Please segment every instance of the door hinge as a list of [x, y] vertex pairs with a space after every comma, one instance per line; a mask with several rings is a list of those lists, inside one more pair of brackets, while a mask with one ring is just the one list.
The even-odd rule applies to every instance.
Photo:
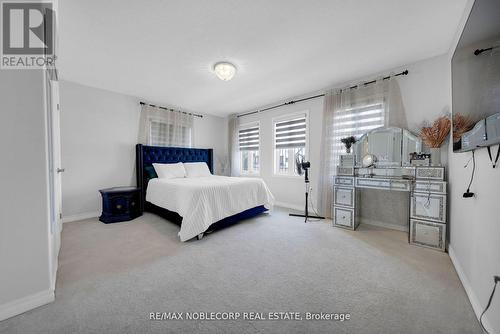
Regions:
[[57, 110], [60, 110], [60, 106], [58, 102], [57, 106]]
[[63, 215], [62, 217], [62, 213], [59, 213], [59, 219], [62, 219]]

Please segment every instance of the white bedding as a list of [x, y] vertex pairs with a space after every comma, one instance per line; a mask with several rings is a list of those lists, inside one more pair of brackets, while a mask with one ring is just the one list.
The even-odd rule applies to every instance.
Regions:
[[157, 178], [150, 180], [147, 188], [146, 201], [171, 211], [177, 212], [183, 218], [179, 234], [181, 241], [186, 241], [206, 231], [211, 224], [225, 218], [257, 206], [264, 205], [267, 209], [272, 209], [274, 198], [263, 180], [258, 178], [214, 176], [207, 177], [164, 179]]

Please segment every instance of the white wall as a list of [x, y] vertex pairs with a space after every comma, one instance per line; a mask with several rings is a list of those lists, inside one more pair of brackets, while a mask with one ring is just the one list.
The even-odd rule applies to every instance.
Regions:
[[303, 102], [282, 107], [262, 113], [245, 116], [240, 118], [240, 125], [257, 121], [260, 121], [260, 138], [261, 142], [260, 147], [261, 163], [259, 176], [263, 178], [269, 187], [279, 205], [300, 209], [304, 207], [304, 191], [305, 189], [303, 176], [280, 176], [274, 175], [273, 129], [273, 118], [305, 111], [308, 111], [309, 125], [309, 142], [307, 155], [307, 159], [311, 161], [310, 177], [314, 204], [317, 208], [317, 190], [319, 167], [321, 134], [322, 130], [323, 108], [323, 97]]
[[[62, 148], [62, 163], [66, 170], [63, 176], [62, 184], [63, 188], [63, 216], [65, 221], [86, 217], [97, 216], [101, 210], [101, 200], [98, 190], [102, 188], [125, 185], [135, 185], [135, 147], [138, 136], [140, 109], [139, 98], [90, 87], [71, 82], [63, 81], [61, 85], [61, 126]], [[195, 118], [194, 127], [194, 146], [204, 148], [214, 148], [214, 157], [226, 154], [227, 150], [227, 125], [223, 118], [206, 115], [203, 119]], [[216, 164], [216, 173], [220, 169]]]
[[0, 195], [0, 320], [54, 300], [54, 293], [51, 289], [49, 266], [49, 230], [46, 129], [46, 120], [44, 106], [43, 76], [40, 70], [2, 70], [0, 77], [0, 148], [1, 156], [0, 173], [2, 188]]
[[[273, 175], [272, 124], [272, 119], [278, 116], [308, 110], [310, 126], [309, 131], [309, 145], [310, 153], [308, 157], [312, 163], [311, 172], [311, 180], [313, 200], [317, 208], [317, 192], [320, 148], [323, 113], [323, 98], [316, 99], [285, 106], [262, 113], [245, 116], [240, 119], [241, 123], [260, 121], [261, 141], [261, 176], [269, 186], [279, 204], [283, 204], [289, 207], [302, 208], [304, 204], [304, 186], [303, 177], [282, 177]], [[443, 55], [416, 63], [374, 74], [338, 85], [342, 87], [365, 80], [370, 80], [382, 74], [399, 72], [405, 69], [409, 70], [409, 76], [401, 76], [397, 78], [400, 88], [409, 129], [414, 129], [424, 121], [432, 121], [444, 112], [449, 111], [449, 93], [447, 89], [447, 56]], [[393, 192], [386, 192], [375, 197], [370, 191], [362, 192], [363, 210], [361, 215], [377, 217], [377, 221], [369, 221], [373, 223], [385, 222], [386, 225], [402, 229], [407, 229], [407, 212], [397, 208], [406, 207], [407, 195]], [[397, 214], [384, 212], [378, 208], [385, 207], [387, 203], [393, 203]], [[443, 149], [443, 161], [446, 161], [446, 149]], [[315, 95], [319, 92], [313, 92], [304, 96]]]
[[[500, 194], [500, 168], [492, 169], [486, 149], [480, 149], [476, 151], [476, 171], [471, 190], [477, 196], [473, 198], [465, 199], [461, 196], [465, 191], [471, 175], [471, 163], [465, 170], [464, 166], [471, 157], [471, 153], [452, 153], [451, 144], [449, 150], [450, 210], [450, 239], [449, 252], [476, 313], [478, 317], [486, 305], [493, 285], [493, 275], [500, 275], [500, 216], [499, 212]], [[490, 333], [500, 333], [500, 297], [497, 292], [489, 311], [485, 314], [484, 318]], [[447, 74], [448, 80], [447, 84], [449, 105], [451, 105], [451, 58], [454, 46], [448, 55]], [[469, 1], [462, 23], [464, 23], [472, 5], [472, 1]], [[460, 34], [461, 30], [457, 32], [456, 42]]]

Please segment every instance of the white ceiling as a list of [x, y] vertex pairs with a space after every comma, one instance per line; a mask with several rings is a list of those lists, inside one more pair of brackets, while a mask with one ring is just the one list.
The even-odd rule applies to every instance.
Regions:
[[[193, 111], [223, 116], [236, 112], [248, 111], [264, 105], [441, 54], [448, 51], [465, 7], [466, 0], [252, 0], [171, 1], [151, 0], [144, 1], [115, 0], [60, 0], [59, 33], [60, 51], [59, 64], [62, 79], [139, 97], [152, 102], [165, 104]], [[221, 60], [233, 62], [239, 68], [235, 78], [228, 82], [221, 81], [210, 71], [213, 64]]]

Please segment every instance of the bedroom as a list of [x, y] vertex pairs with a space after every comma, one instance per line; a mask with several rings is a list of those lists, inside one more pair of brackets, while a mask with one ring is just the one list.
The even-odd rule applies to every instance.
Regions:
[[[209, 332], [482, 333], [500, 333], [500, 303], [496, 294], [487, 305], [500, 270], [499, 226], [496, 208], [500, 194], [499, 168], [493, 168], [498, 144], [490, 141], [473, 150], [454, 147], [453, 133], [444, 133], [438, 150], [422, 142], [422, 129], [441, 117], [454, 125], [458, 105], [470, 106], [475, 89], [499, 79], [494, 49], [475, 57], [494, 61], [487, 75], [474, 83], [453, 65], [468, 28], [494, 28], [498, 42], [498, 24], [466, 24], [481, 10], [495, 4], [494, 0], [385, 1], [289, 1], [135, 2], [67, 0], [49, 3], [54, 12], [55, 68], [8, 68], [2, 47], [1, 91], [2, 181], [1, 249], [0, 333], [129, 332]], [[356, 141], [348, 155], [340, 139], [353, 135]], [[443, 173], [433, 179], [419, 176], [419, 171]], [[415, 207], [437, 216], [428, 219], [411, 210]], [[308, 215], [327, 219], [293, 217], [288, 214], [304, 215], [307, 206]], [[492, 118], [475, 113], [474, 121]], [[363, 167], [365, 157], [377, 160]]]

